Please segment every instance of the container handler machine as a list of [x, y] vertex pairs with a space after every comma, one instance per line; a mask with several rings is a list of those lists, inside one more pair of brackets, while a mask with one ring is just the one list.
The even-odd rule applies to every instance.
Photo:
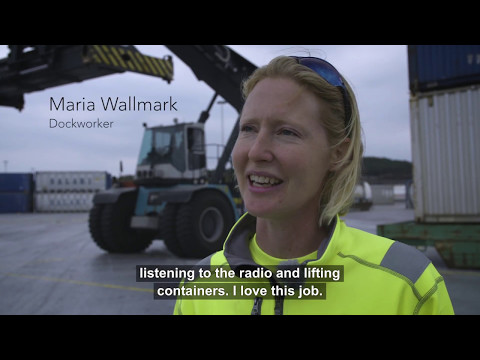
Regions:
[[[136, 172], [134, 187], [114, 188], [95, 194], [89, 216], [89, 229], [94, 242], [103, 250], [114, 253], [129, 253], [143, 251], [156, 239], [163, 239], [168, 249], [177, 256], [201, 258], [220, 249], [230, 229], [240, 215], [239, 198], [235, 198], [233, 177], [225, 172], [238, 131], [238, 118], [214, 171], [209, 175], [207, 169], [204, 125], [208, 118], [210, 109], [219, 95], [240, 113], [243, 103], [240, 88], [241, 82], [256, 69], [254, 65], [227, 46], [213, 45], [164, 45], [191, 68], [199, 81], [203, 81], [214, 90], [214, 95], [206, 110], [201, 112], [198, 121], [167, 126], [145, 127]], [[126, 71], [132, 71], [160, 77], [169, 82], [173, 79], [173, 64], [171, 55], [160, 59], [141, 54], [135, 47], [118, 45], [9, 45], [10, 51], [8, 58], [0, 60], [0, 105], [12, 106], [20, 110], [24, 107], [23, 93]]]

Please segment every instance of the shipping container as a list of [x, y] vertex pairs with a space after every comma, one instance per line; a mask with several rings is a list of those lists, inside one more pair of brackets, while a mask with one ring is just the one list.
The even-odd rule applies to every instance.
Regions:
[[93, 207], [93, 198], [96, 193], [90, 192], [81, 193], [75, 192], [64, 192], [62, 193], [59, 192], [55, 193], [35, 193], [34, 200], [35, 198], [35, 212], [87, 212]]
[[106, 172], [106, 182], [105, 189], [110, 189], [112, 187], [113, 183], [112, 175], [110, 173]]
[[29, 173], [0, 173], [0, 213], [23, 213], [32, 211], [33, 191], [33, 174]]
[[394, 195], [394, 189], [393, 185], [383, 184], [373, 184], [375, 185], [371, 185], [372, 197], [372, 201], [374, 205], [394, 204], [395, 200]]
[[28, 192], [6, 192], [4, 193], [0, 193], [0, 213], [21, 213], [32, 212], [32, 193]]
[[407, 193], [406, 185], [404, 184], [397, 184], [393, 186], [394, 201], [405, 201], [406, 199], [406, 191]]
[[480, 45], [408, 45], [408, 57], [409, 79], [410, 90], [412, 94], [436, 90], [460, 87], [475, 84], [480, 84]]
[[111, 178], [107, 172], [103, 171], [42, 171], [36, 173], [35, 180], [36, 186], [35, 191], [39, 193], [44, 192], [96, 192], [107, 189], [111, 186]]
[[471, 86], [418, 94], [410, 97], [410, 114], [412, 149], [412, 156], [414, 183], [414, 207], [416, 221], [427, 223], [462, 223], [480, 222], [480, 86]]
[[15, 192], [29, 193], [33, 191], [33, 174], [29, 173], [0, 173], [0, 193]]

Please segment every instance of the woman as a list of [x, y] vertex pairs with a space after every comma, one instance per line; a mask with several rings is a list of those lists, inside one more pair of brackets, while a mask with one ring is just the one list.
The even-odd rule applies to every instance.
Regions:
[[[354, 189], [359, 177], [362, 155], [361, 126], [354, 93], [346, 81], [331, 64], [319, 58], [279, 56], [252, 74], [243, 87], [245, 101], [240, 120], [239, 135], [232, 153], [232, 158], [239, 189], [247, 211], [234, 226], [226, 240], [223, 250], [204, 259], [200, 264], [211, 269], [219, 267], [229, 269], [237, 282], [212, 298], [178, 297], [174, 313], [179, 314], [453, 314], [453, 308], [443, 279], [428, 258], [414, 248], [391, 240], [348, 227], [339, 217], [347, 213], [352, 201]], [[247, 272], [255, 269], [263, 270], [261, 279], [259, 270], [253, 281]], [[332, 278], [333, 271], [340, 271], [342, 275]], [[265, 286], [266, 292], [250, 290], [260, 288]]]

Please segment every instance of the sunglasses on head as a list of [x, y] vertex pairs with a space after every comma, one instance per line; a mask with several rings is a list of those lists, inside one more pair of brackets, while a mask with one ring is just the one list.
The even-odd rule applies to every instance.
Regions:
[[347, 94], [347, 90], [345, 85], [340, 74], [333, 65], [326, 61], [322, 59], [314, 57], [303, 57], [291, 56], [291, 58], [295, 59], [298, 63], [309, 68], [314, 71], [330, 84], [338, 88], [341, 92], [343, 97], [345, 113], [345, 127], [347, 127], [350, 121], [351, 113], [351, 105]]

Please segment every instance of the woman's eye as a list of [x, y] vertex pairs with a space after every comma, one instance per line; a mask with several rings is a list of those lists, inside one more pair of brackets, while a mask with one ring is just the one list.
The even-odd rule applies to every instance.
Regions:
[[243, 132], [250, 132], [254, 130], [252, 126], [247, 125], [243, 125], [240, 130]]
[[281, 135], [290, 136], [299, 136], [296, 133], [288, 129], [282, 129], [280, 132]]

